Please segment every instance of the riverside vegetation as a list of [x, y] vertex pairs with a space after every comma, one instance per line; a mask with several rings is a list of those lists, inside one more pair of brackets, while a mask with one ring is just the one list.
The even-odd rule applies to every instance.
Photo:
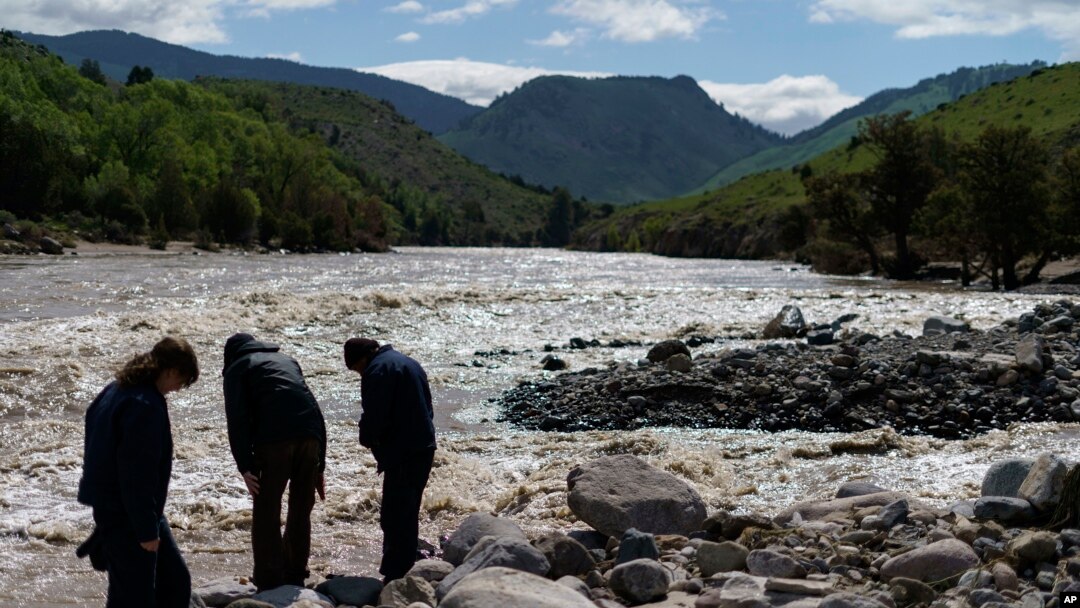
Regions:
[[[569, 469], [564, 493], [569, 516], [582, 525], [528, 536], [511, 519], [480, 512], [468, 516], [402, 578], [384, 585], [378, 579], [353, 575], [318, 577], [306, 587], [288, 586], [260, 593], [243, 576], [207, 581], [195, 589], [191, 605], [239, 608], [306, 608], [344, 606], [399, 608], [494, 608], [505, 605], [538, 608], [618, 608], [626, 605], [665, 608], [1060, 608], [1059, 595], [1080, 592], [1080, 467], [1060, 455], [1045, 452], [1034, 458], [998, 458], [972, 483], [978, 497], [941, 506], [859, 479], [840, 484], [832, 498], [796, 501], [775, 514], [708, 508], [697, 489], [676, 474], [655, 467], [634, 454], [615, 451]], [[783, 398], [783, 409], [794, 413], [800, 428], [813, 428], [818, 392], [832, 391], [827, 417], [837, 422], [850, 419], [876, 427], [834, 442], [828, 450], [884, 454], [905, 450], [901, 436], [884, 424], [899, 423], [901, 432], [952, 436], [998, 428], [1016, 421], [1080, 417], [1078, 304], [1049, 302], [985, 332], [972, 331], [961, 321], [941, 316], [927, 319], [923, 338], [879, 339], [854, 329], [838, 331], [838, 344], [824, 344], [835, 327], [807, 325], [794, 307], [786, 307], [763, 331], [764, 337], [797, 340], [803, 349], [776, 346], [691, 359], [684, 341], [659, 342], [633, 370], [622, 366], [556, 376], [551, 384], [584, 407], [571, 415], [593, 426], [600, 412], [619, 411], [619, 405], [593, 393], [615, 395], [649, 423], [694, 426], [693, 418], [664, 417], [663, 411], [688, 409], [670, 386], [693, 388], [720, 369], [748, 398], [740, 401], [713, 387], [719, 398], [765, 422], [779, 409], [763, 406]], [[511, 420], [528, 425], [536, 418], [519, 415], [515, 390], [502, 403]], [[879, 342], [891, 344], [859, 361], [860, 350]], [[537, 406], [560, 413], [560, 401], [548, 399]], [[962, 427], [947, 424], [971, 411]], [[685, 342], [702, 344], [709, 338], [693, 336]], [[849, 316], [834, 325], [856, 325]], [[761, 391], [766, 381], [781, 388]], [[586, 384], [604, 385], [593, 392]]]

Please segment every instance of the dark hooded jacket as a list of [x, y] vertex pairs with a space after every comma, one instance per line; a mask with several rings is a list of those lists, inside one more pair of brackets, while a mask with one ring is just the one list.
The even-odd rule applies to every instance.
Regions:
[[164, 511], [172, 467], [173, 449], [170, 421], [164, 396], [152, 384], [124, 387], [115, 381], [100, 392], [86, 412], [83, 473], [79, 485], [78, 502], [94, 507], [96, 521], [130, 525], [139, 543], [158, 539], [158, 525]]
[[399, 461], [402, 456], [409, 453], [436, 449], [436, 444], [431, 393], [426, 373], [417, 361], [393, 349], [390, 345], [384, 345], [376, 353], [364, 370], [361, 385], [362, 413], [360, 421], [360, 443], [371, 449], [381, 471]]
[[279, 347], [275, 344], [258, 341], [248, 334], [236, 334], [226, 341], [224, 361], [224, 396], [230, 446], [239, 471], [259, 474], [255, 463], [254, 446], [310, 437], [320, 440], [320, 471], [325, 468], [326, 435], [325, 423], [317, 401], [307, 386], [301, 369], [296, 360], [279, 352]]

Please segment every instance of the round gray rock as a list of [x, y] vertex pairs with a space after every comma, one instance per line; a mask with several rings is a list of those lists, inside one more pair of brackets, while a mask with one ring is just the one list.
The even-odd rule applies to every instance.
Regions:
[[436, 583], [442, 580], [454, 570], [454, 565], [446, 561], [430, 559], [424, 559], [416, 562], [412, 568], [407, 572], [406, 576], [417, 576], [426, 580], [432, 583]]
[[240, 582], [237, 577], [214, 580], [193, 589], [193, 593], [199, 596], [209, 608], [222, 608], [240, 599], [250, 598], [258, 592], [254, 584]]
[[685, 535], [700, 529], [706, 516], [706, 507], [698, 492], [685, 482], [671, 474], [651, 466], [637, 457], [625, 454], [603, 457], [574, 469], [568, 476], [568, 503], [571, 510], [578, 518], [602, 533], [612, 536], [620, 536], [630, 528], [655, 534], [674, 534]]
[[968, 570], [979, 566], [980, 559], [970, 546], [962, 541], [954, 539], [946, 539], [923, 546], [891, 558], [883, 564], [880, 571], [883, 579], [890, 579], [898, 577], [909, 578], [925, 582], [942, 580], [957, 576]]
[[493, 567], [501, 567], [519, 570], [542, 576], [549, 571], [550, 565], [544, 554], [524, 540], [510, 537], [483, 539], [462, 564], [440, 582], [437, 588], [436, 597], [443, 598], [463, 579], [474, 572]]
[[706, 578], [720, 572], [739, 571], [745, 568], [749, 551], [746, 547], [731, 541], [720, 543], [705, 541], [698, 546], [696, 557], [702, 577]]
[[994, 463], [988, 468], [983, 480], [981, 490], [981, 496], [995, 496], [1016, 498], [1020, 488], [1035, 462], [1033, 458], [1013, 458]]
[[525, 534], [513, 521], [485, 513], [476, 513], [466, 518], [451, 536], [443, 549], [445, 560], [456, 566], [460, 565], [465, 559], [468, 553], [479, 540], [485, 536], [506, 537], [525, 539]]
[[475, 572], [461, 580], [439, 604], [439, 608], [504, 608], [509, 606], [535, 608], [595, 608], [594, 603], [574, 590], [536, 575], [517, 570], [499, 567], [492, 567]]
[[807, 575], [805, 568], [791, 557], [768, 549], [750, 551], [746, 559], [747, 569], [751, 575], [756, 576], [782, 578], [803, 578]]
[[413, 603], [420, 602], [433, 606], [437, 604], [436, 595], [434, 590], [429, 582], [419, 577], [411, 576], [406, 577], [389, 582], [383, 589], [379, 596], [378, 601], [379, 605], [406, 606]]
[[667, 340], [658, 343], [651, 348], [646, 357], [650, 361], [656, 363], [661, 363], [666, 361], [671, 357], [677, 354], [682, 354], [690, 358], [691, 352], [685, 343], [679, 340]]
[[609, 583], [612, 591], [622, 598], [634, 604], [646, 603], [663, 597], [667, 592], [671, 580], [667, 570], [659, 562], [648, 559], [639, 559], [616, 566], [611, 571]]

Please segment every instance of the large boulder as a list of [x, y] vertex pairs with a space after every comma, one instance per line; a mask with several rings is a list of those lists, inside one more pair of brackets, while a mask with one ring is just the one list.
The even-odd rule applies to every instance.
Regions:
[[63, 245], [57, 241], [49, 237], [44, 237], [39, 241], [39, 245], [42, 252], [49, 255], [63, 255]]
[[342, 576], [329, 579], [316, 586], [315, 590], [320, 593], [333, 598], [339, 604], [358, 606], [373, 605], [377, 604], [384, 586], [380, 580], [371, 577]]
[[1013, 458], [993, 463], [984, 475], [981, 490], [981, 496], [1009, 497], [1014, 498], [1019, 497], [1019, 490], [1035, 461], [1031, 458]]
[[777, 315], [766, 326], [763, 331], [763, 337], [766, 339], [795, 338], [805, 332], [807, 325], [802, 312], [796, 305], [785, 305]]
[[434, 589], [429, 582], [419, 577], [407, 576], [389, 582], [383, 589], [378, 598], [378, 605], [385, 605], [397, 607], [405, 607], [418, 602], [431, 606], [435, 606], [437, 602]]
[[1018, 367], [1023, 370], [1033, 374], [1042, 374], [1044, 365], [1043, 359], [1045, 347], [1045, 343], [1042, 337], [1034, 334], [1028, 334], [1019, 340], [1016, 347], [1015, 358]]
[[612, 570], [610, 576], [610, 587], [615, 594], [633, 604], [641, 604], [663, 597], [667, 592], [671, 579], [666, 568], [658, 562], [650, 559], [640, 559], [615, 566]]
[[704, 541], [698, 547], [696, 555], [697, 562], [703, 578], [708, 578], [719, 572], [739, 571], [745, 568], [749, 551], [746, 547], [737, 543], [730, 541], [719, 543]]
[[444, 548], [444, 559], [455, 566], [459, 566], [465, 559], [467, 555], [478, 541], [485, 536], [508, 537], [526, 539], [524, 532], [513, 521], [485, 513], [475, 513], [466, 518], [449, 538]]
[[1051, 510], [1060, 502], [1065, 480], [1068, 473], [1068, 467], [1064, 461], [1053, 454], [1045, 453], [1037, 457], [1031, 469], [1018, 490], [1018, 497], [1027, 500], [1037, 510], [1043, 512]]
[[675, 534], [686, 535], [700, 529], [706, 516], [706, 507], [698, 492], [686, 483], [673, 475], [653, 467], [637, 457], [625, 454], [603, 457], [574, 469], [568, 476], [568, 503], [571, 510], [578, 518], [602, 533], [612, 536], [620, 536], [630, 528], [655, 534]]
[[952, 317], [942, 316], [931, 316], [924, 321], [923, 332], [923, 336], [928, 336], [939, 335], [949, 333], [965, 333], [970, 331], [970, 325], [966, 322]]
[[517, 607], [540, 608], [595, 608], [594, 603], [574, 590], [536, 575], [509, 568], [493, 567], [475, 572], [464, 578], [438, 604], [439, 608], [496, 608]]
[[878, 493], [888, 491], [887, 489], [865, 481], [849, 481], [840, 485], [834, 497], [839, 499]]
[[983, 496], [976, 501], [974, 507], [974, 516], [981, 519], [991, 519], [1003, 522], [1022, 522], [1029, 521], [1035, 517], [1037, 513], [1029, 502], [1023, 499], [1001, 496]]
[[774, 517], [772, 521], [781, 526], [786, 526], [796, 519], [808, 521], [823, 519], [835, 513], [851, 514], [860, 509], [873, 506], [883, 506], [903, 499], [907, 499], [912, 510], [922, 506], [913, 501], [905, 494], [897, 492], [878, 492], [874, 493], [827, 500], [816, 500], [800, 502], [789, 507]]
[[658, 343], [649, 350], [646, 357], [649, 361], [656, 363], [663, 363], [676, 354], [681, 354], [691, 358], [691, 352], [686, 344], [680, 340], [666, 340]]
[[437, 583], [454, 571], [454, 565], [442, 560], [426, 559], [417, 561], [405, 576], [417, 576], [426, 580], [432, 583]]
[[886, 580], [899, 577], [909, 578], [925, 582], [945, 580], [961, 574], [970, 569], [980, 567], [980, 558], [969, 545], [957, 539], [945, 539], [912, 550], [891, 558], [883, 564], [880, 571], [882, 578]]
[[462, 580], [468, 575], [480, 570], [493, 567], [511, 568], [542, 576], [547, 574], [550, 569], [550, 564], [544, 554], [524, 540], [512, 537], [502, 537], [498, 538], [485, 538], [478, 544], [461, 565], [441, 581], [436, 590], [437, 598], [443, 598]]

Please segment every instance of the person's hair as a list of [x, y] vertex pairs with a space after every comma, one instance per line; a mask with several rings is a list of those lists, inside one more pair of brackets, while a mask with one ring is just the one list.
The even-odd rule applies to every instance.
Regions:
[[372, 339], [366, 338], [350, 338], [344, 345], [343, 351], [345, 363], [347, 368], [352, 369], [356, 362], [364, 358], [368, 358], [378, 351], [380, 346], [378, 342]]
[[127, 387], [156, 382], [161, 373], [173, 368], [188, 378], [185, 387], [192, 384], [199, 378], [199, 370], [197, 358], [193, 349], [186, 340], [169, 336], [158, 341], [151, 351], [137, 355], [128, 361], [116, 374], [116, 378], [120, 385]]

